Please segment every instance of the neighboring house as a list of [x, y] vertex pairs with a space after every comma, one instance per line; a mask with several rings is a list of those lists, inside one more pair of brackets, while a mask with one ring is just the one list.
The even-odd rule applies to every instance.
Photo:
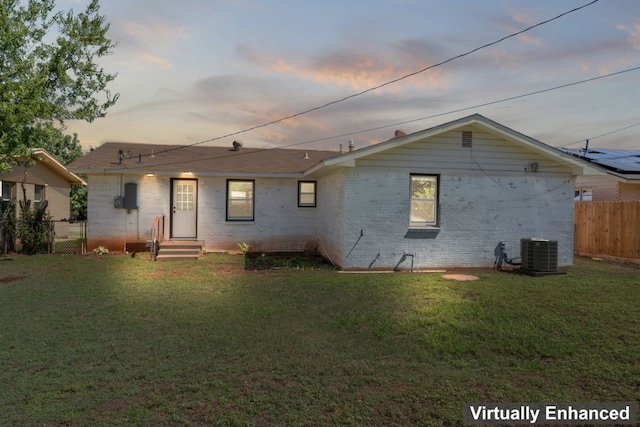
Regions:
[[[1, 188], [0, 193], [0, 199], [5, 203], [12, 202], [16, 215], [20, 216], [20, 210], [17, 203], [24, 199], [25, 191], [27, 200], [31, 200], [32, 206], [36, 206], [47, 200], [47, 213], [55, 220], [70, 219], [70, 191], [71, 185], [86, 185], [83, 179], [71, 172], [52, 155], [43, 149], [31, 149], [34, 164], [30, 167], [14, 166], [11, 172], [0, 173]], [[56, 237], [66, 237], [69, 233], [68, 224], [56, 223]]]
[[576, 181], [576, 201], [613, 201], [640, 200], [640, 150], [611, 149], [599, 148], [575, 149], [558, 148], [562, 151], [590, 162], [606, 171], [605, 175], [578, 177]]
[[343, 269], [420, 269], [454, 267], [493, 267], [497, 245], [505, 240], [510, 256], [518, 256], [521, 238], [544, 238], [558, 241], [559, 265], [573, 264], [573, 194], [576, 177], [584, 173], [601, 173], [583, 161], [476, 114], [419, 132], [399, 136], [388, 141], [345, 153], [305, 150], [152, 145], [108, 142], [69, 165], [71, 171], [88, 173], [88, 249], [102, 245], [119, 252], [150, 239], [150, 229], [156, 215], [164, 216], [166, 239], [202, 241], [206, 251], [237, 250], [240, 242], [248, 243], [252, 251], [316, 251]]

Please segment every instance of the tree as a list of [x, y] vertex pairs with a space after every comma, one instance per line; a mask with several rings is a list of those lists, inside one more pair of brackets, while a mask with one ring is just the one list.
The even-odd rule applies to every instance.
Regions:
[[[75, 160], [83, 155], [77, 133], [73, 133], [73, 137], [69, 135], [65, 135], [60, 129], [50, 128], [50, 132], [49, 136], [44, 143], [43, 148], [53, 155], [65, 165]], [[70, 192], [70, 204], [72, 217], [79, 218], [86, 218], [87, 212], [87, 187], [80, 185], [72, 185]], [[86, 180], [86, 175], [81, 174], [82, 178]]]
[[92, 0], [85, 11], [76, 15], [72, 10], [67, 12], [54, 12], [55, 0], [0, 0], [0, 172], [9, 170], [17, 158], [28, 158], [30, 148], [47, 146], [46, 141], [63, 128], [66, 120], [85, 120], [90, 122], [97, 118], [106, 116], [106, 110], [117, 102], [118, 94], [112, 95], [106, 86], [117, 76], [106, 72], [96, 63], [101, 58], [111, 54], [116, 45], [106, 37], [109, 26], [104, 17], [99, 14], [98, 0]]
[[43, 141], [43, 145], [37, 148], [43, 148], [53, 155], [62, 163], [66, 165], [83, 156], [77, 133], [74, 133], [73, 136], [64, 134], [60, 129], [50, 127], [47, 139]]

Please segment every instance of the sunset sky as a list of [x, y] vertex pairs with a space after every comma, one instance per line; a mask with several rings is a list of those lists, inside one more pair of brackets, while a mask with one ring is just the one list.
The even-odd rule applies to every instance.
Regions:
[[[640, 0], [604, 0], [505, 41], [387, 86], [307, 114], [230, 137], [224, 136], [326, 104], [393, 80], [454, 57], [590, 2], [586, 0], [446, 0], [330, 0], [316, 1], [252, 0], [101, 0], [101, 12], [111, 24], [108, 36], [119, 44], [112, 55], [100, 63], [107, 71], [119, 74], [111, 89], [121, 97], [105, 118], [90, 123], [68, 122], [67, 134], [77, 132], [84, 149], [118, 141], [177, 144], [230, 145], [236, 139], [248, 147], [283, 147], [336, 150], [353, 138], [357, 148], [389, 139], [397, 128], [412, 133], [474, 113], [478, 113], [550, 145], [578, 148], [589, 138], [593, 147], [640, 148], [640, 69], [582, 84], [483, 107], [472, 107], [600, 76], [640, 67]], [[59, 8], [80, 11], [88, 0], [58, 0]]]

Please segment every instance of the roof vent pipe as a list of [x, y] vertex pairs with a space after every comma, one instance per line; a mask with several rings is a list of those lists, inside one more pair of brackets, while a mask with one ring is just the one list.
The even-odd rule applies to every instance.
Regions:
[[408, 135], [401, 129], [397, 129], [394, 134], [394, 138], [401, 138]]
[[355, 140], [349, 140], [349, 143], [348, 148], [349, 152], [355, 151], [354, 150], [355, 146], [354, 141]]

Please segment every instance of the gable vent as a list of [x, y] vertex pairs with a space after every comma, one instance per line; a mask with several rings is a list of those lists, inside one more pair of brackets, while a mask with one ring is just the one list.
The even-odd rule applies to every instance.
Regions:
[[462, 147], [471, 148], [472, 146], [472, 138], [473, 136], [472, 131], [462, 131]]

